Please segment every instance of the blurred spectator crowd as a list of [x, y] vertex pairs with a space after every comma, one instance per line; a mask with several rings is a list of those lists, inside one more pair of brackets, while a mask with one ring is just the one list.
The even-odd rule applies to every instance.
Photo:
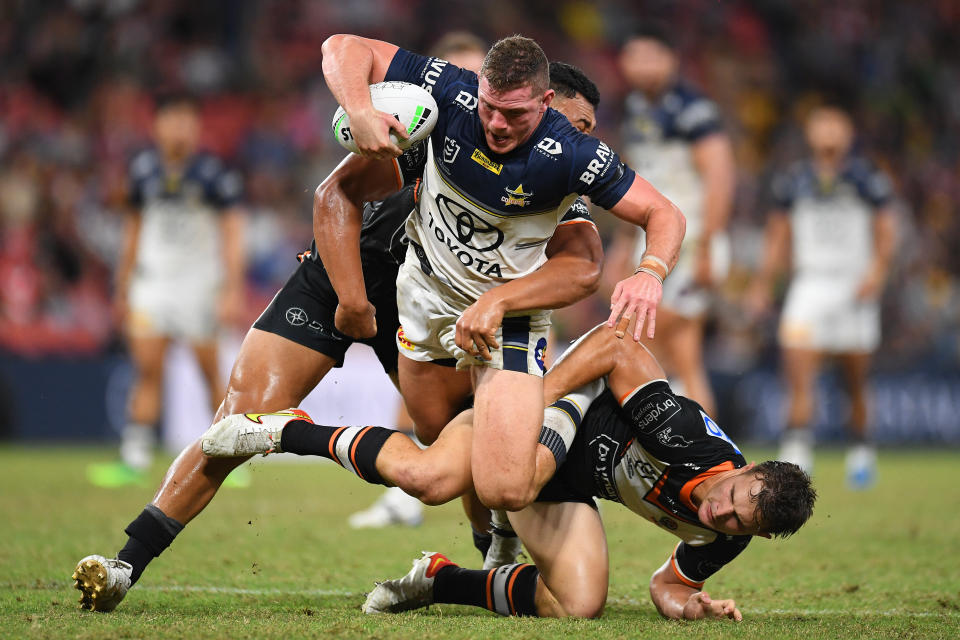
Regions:
[[[804, 154], [799, 122], [809, 106], [823, 100], [839, 102], [854, 112], [862, 150], [891, 176], [899, 197], [900, 237], [895, 269], [884, 303], [884, 338], [877, 367], [957, 369], [960, 304], [960, 81], [960, 4], [951, 0], [851, 0], [837, 4], [801, 0], [645, 0], [551, 1], [311, 0], [15, 0], [0, 5], [0, 348], [23, 355], [99, 353], [115, 344], [117, 329], [110, 307], [112, 268], [121, 246], [127, 161], [149, 142], [153, 91], [182, 88], [201, 96], [205, 123], [204, 145], [242, 170], [247, 191], [250, 321], [293, 269], [293, 255], [310, 243], [310, 203], [314, 187], [343, 155], [328, 129], [335, 105], [322, 80], [320, 45], [329, 34], [350, 31], [426, 52], [446, 30], [466, 29], [490, 41], [517, 32], [537, 39], [550, 57], [580, 65], [601, 89], [598, 136], [616, 144], [624, 87], [616, 66], [618, 42], [644, 20], [656, 19], [673, 27], [685, 74], [720, 104], [736, 146], [739, 185], [732, 227], [735, 264], [711, 330], [707, 360], [713, 370], [744, 371], [773, 355], [773, 320], [758, 328], [738, 306], [759, 256], [770, 173]], [[561, 330], [570, 336], [605, 317], [605, 298], [598, 297], [559, 318]]]

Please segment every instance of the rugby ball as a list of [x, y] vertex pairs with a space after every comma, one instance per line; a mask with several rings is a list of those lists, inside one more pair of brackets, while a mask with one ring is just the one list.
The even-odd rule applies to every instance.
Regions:
[[[410, 137], [403, 141], [392, 132], [391, 137], [402, 149], [406, 149], [427, 138], [436, 124], [438, 113], [437, 105], [431, 94], [418, 85], [402, 82], [381, 82], [370, 86], [370, 90], [373, 108], [394, 115], [405, 128]], [[349, 151], [356, 153], [358, 149], [351, 134], [349, 117], [342, 107], [338, 107], [333, 119], [332, 126], [334, 134], [338, 142]]]

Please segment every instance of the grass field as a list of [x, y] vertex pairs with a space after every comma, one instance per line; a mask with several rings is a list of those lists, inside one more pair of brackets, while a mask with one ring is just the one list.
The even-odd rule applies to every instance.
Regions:
[[[85, 484], [84, 469], [88, 462], [108, 459], [114, 450], [0, 448], [0, 464], [5, 480], [0, 496], [0, 541], [0, 638], [419, 638], [751, 638], [960, 638], [960, 451], [882, 452], [880, 483], [871, 491], [856, 494], [843, 488], [840, 452], [820, 455], [815, 481], [821, 495], [813, 519], [795, 538], [784, 541], [756, 540], [745, 554], [706, 584], [711, 595], [736, 598], [746, 618], [739, 624], [727, 621], [687, 623], [660, 620], [647, 595], [647, 581], [675, 544], [672, 537], [614, 504], [603, 505], [611, 553], [612, 577], [607, 611], [600, 620], [505, 619], [478, 609], [444, 605], [396, 616], [372, 617], [361, 614], [358, 607], [375, 579], [402, 576], [421, 549], [442, 550], [457, 562], [476, 567], [479, 559], [458, 504], [429, 509], [422, 528], [353, 532], [345, 524], [346, 515], [374, 499], [379, 491], [331, 464], [255, 464], [251, 489], [225, 489], [151, 566], [115, 613], [99, 614], [79, 610], [70, 575], [78, 558], [94, 552], [112, 556], [126, 539], [122, 530], [150, 499], [153, 489], [96, 490]], [[764, 459], [764, 452], [747, 451], [748, 458]]]

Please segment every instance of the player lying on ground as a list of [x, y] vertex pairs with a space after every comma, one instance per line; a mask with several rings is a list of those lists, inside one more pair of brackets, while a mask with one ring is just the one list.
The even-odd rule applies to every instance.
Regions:
[[[774, 461], [748, 465], [737, 447], [697, 403], [672, 392], [657, 361], [639, 342], [618, 339], [602, 326], [583, 337], [545, 376], [545, 421], [540, 438], [535, 493], [526, 497], [530, 505], [508, 516], [536, 565], [511, 564], [487, 571], [460, 568], [439, 553], [425, 552], [407, 576], [378, 584], [363, 606], [366, 613], [397, 612], [438, 603], [475, 605], [506, 615], [597, 617], [602, 613], [608, 589], [608, 558], [606, 540], [594, 497], [613, 500], [682, 539], [668, 560], [651, 576], [650, 595], [659, 612], [668, 618], [742, 617], [733, 600], [714, 600], [701, 589], [706, 579], [740, 554], [754, 536], [787, 536], [797, 531], [811, 515], [816, 495], [806, 474], [793, 464]], [[442, 503], [470, 488], [471, 410], [458, 416], [427, 450], [421, 450], [405, 436], [379, 427], [333, 427], [314, 424], [291, 413], [233, 415], [213, 426], [201, 440], [207, 454], [231, 456], [281, 451], [328, 457], [369, 483], [394, 484], [431, 505]]]
[[522, 313], [501, 313], [484, 295], [536, 270], [542, 260], [542, 248], [568, 206], [580, 195], [649, 232], [648, 256], [636, 273], [619, 283], [612, 301], [611, 325], [622, 313], [637, 319], [633, 337], [638, 340], [645, 325], [650, 338], [664, 275], [675, 262], [683, 235], [684, 219], [679, 210], [622, 162], [604, 142], [578, 132], [565, 117], [549, 108], [556, 92], [550, 88], [547, 57], [536, 42], [516, 35], [497, 42], [487, 54], [479, 74], [398, 48], [390, 43], [348, 35], [334, 35], [323, 43], [323, 72], [331, 92], [350, 117], [351, 132], [362, 154], [384, 159], [401, 153], [388, 134], [406, 135], [393, 116], [373, 109], [368, 84], [383, 81], [405, 81], [425, 86], [437, 101], [439, 116], [429, 139], [420, 205], [406, 227], [411, 249], [397, 279], [398, 309], [405, 340], [399, 341], [401, 392], [420, 435], [425, 428], [437, 433], [449, 422], [450, 411], [437, 410], [438, 400], [445, 397], [450, 371], [437, 363], [452, 359], [469, 370], [475, 394], [471, 466], [476, 494], [488, 508], [517, 509], [531, 488], [536, 470], [536, 443], [542, 420], [542, 354], [550, 324], [549, 312], [531, 305]]
[[[395, 162], [366, 159], [351, 153], [317, 189], [313, 206], [315, 245], [245, 337], [232, 372], [225, 397], [216, 418], [247, 411], [274, 411], [299, 404], [333, 367], [341, 366], [348, 347], [356, 340], [373, 347], [386, 373], [397, 383], [397, 333], [396, 275], [405, 255], [404, 224], [415, 203], [414, 186], [427, 156], [422, 146], [411, 149]], [[209, 503], [228, 474], [248, 458], [212, 459], [203, 455], [198, 442], [188, 446], [172, 464], [151, 503], [125, 530], [130, 538], [115, 560], [93, 555], [80, 561], [74, 576], [83, 607], [101, 611], [113, 610], [150, 561], [170, 545], [177, 534]], [[576, 201], [567, 211], [546, 248], [548, 259], [540, 269], [497, 290], [497, 300], [505, 311], [520, 309], [528, 303], [545, 309], [569, 304], [592, 293], [598, 284], [602, 249], [598, 233], [590, 218], [583, 201]], [[577, 89], [585, 79], [578, 70], [572, 80], [570, 65], [556, 65], [561, 74], [554, 86], [568, 97], [559, 106], [581, 128], [591, 129], [595, 121], [593, 104]], [[461, 408], [471, 391], [469, 373], [447, 369], [449, 378], [460, 382], [447, 388], [459, 396], [446, 400]], [[329, 262], [318, 260], [317, 246], [327, 243], [359, 246], [354, 262], [348, 252], [334, 253]], [[360, 273], [360, 286], [355, 286], [348, 276], [355, 270]], [[478, 532], [480, 544], [490, 545], [490, 536]], [[364, 200], [381, 198], [382, 202], [363, 204]], [[403, 184], [403, 191], [388, 196]], [[352, 312], [361, 307], [360, 319]]]

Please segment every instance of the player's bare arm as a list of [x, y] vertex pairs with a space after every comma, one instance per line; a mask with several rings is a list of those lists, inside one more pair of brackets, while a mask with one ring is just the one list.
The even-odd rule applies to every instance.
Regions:
[[711, 241], [714, 234], [722, 232], [727, 226], [731, 211], [736, 181], [735, 161], [732, 146], [729, 138], [726, 134], [718, 132], [707, 136], [697, 141], [691, 148], [693, 163], [701, 177], [703, 184], [703, 210], [704, 224], [697, 249], [697, 262], [695, 276], [695, 281], [702, 286], [712, 285], [711, 262]]
[[337, 101], [350, 117], [351, 131], [361, 155], [381, 159], [399, 156], [403, 152], [390, 138], [391, 130], [404, 139], [409, 137], [403, 127], [391, 114], [377, 111], [373, 108], [368, 85], [383, 81], [398, 47], [389, 43], [347, 34], [338, 34], [328, 38], [322, 45], [323, 60], [322, 69], [328, 86]]
[[635, 320], [633, 335], [635, 341], [640, 341], [645, 324], [647, 337], [653, 339], [655, 331], [656, 310], [662, 295], [662, 281], [677, 262], [686, 224], [684, 216], [677, 207], [646, 181], [636, 176], [628, 191], [610, 211], [619, 218], [645, 229], [647, 236], [647, 249], [636, 273], [618, 283], [615, 288], [611, 300], [611, 313], [607, 322], [608, 328], [614, 328], [621, 319], [626, 325]]
[[880, 295], [888, 277], [890, 263], [897, 240], [896, 224], [894, 212], [889, 207], [883, 207], [875, 213], [873, 224], [873, 245], [874, 249], [872, 262], [858, 288], [857, 296], [861, 299], [874, 299]]
[[369, 338], [376, 334], [375, 310], [367, 298], [361, 262], [359, 244], [362, 221], [363, 202], [382, 199], [401, 187], [394, 160], [378, 160], [349, 154], [315, 190], [313, 208], [313, 230], [318, 253], [328, 274], [339, 301], [335, 317], [335, 328], [354, 338]]
[[[505, 313], [513, 311], [562, 308], [583, 299], [596, 291], [599, 285], [603, 255], [602, 243], [595, 226], [589, 222], [575, 222], [559, 226], [546, 247], [547, 262], [533, 273], [498, 286], [485, 293], [461, 315], [456, 325], [456, 343], [472, 355], [479, 355], [490, 360], [489, 350], [499, 348], [494, 337]], [[488, 349], [478, 351], [475, 345], [486, 344]]]
[[707, 618], [727, 618], [740, 621], [744, 618], [733, 599], [714, 600], [708, 593], [681, 581], [670, 565], [670, 558], [651, 576], [650, 587], [651, 598], [660, 614], [666, 618], [693, 620]]
[[746, 302], [749, 311], [755, 316], [763, 315], [769, 307], [771, 291], [774, 281], [789, 263], [790, 257], [791, 228], [787, 212], [783, 210], [776, 210], [769, 215], [765, 231], [764, 252], [756, 275], [749, 291]]
[[604, 330], [604, 325], [598, 325], [584, 336], [553, 365], [544, 377], [544, 405], [550, 405], [558, 399], [595, 380], [606, 377], [612, 391], [619, 397], [650, 381], [667, 377], [662, 368], [653, 356], [641, 342], [618, 340], [612, 332]]
[[121, 251], [116, 270], [115, 281], [115, 291], [113, 303], [114, 317], [119, 326], [123, 326], [126, 321], [129, 310], [128, 305], [128, 300], [130, 281], [137, 255], [142, 218], [138, 211], [127, 209], [125, 217], [124, 236]]
[[218, 314], [221, 322], [232, 324], [239, 323], [242, 319], [245, 300], [244, 291], [244, 281], [246, 269], [246, 253], [244, 248], [245, 212], [238, 207], [231, 207], [222, 214], [220, 225], [222, 240], [221, 249], [224, 266], [225, 279], [219, 302]]

